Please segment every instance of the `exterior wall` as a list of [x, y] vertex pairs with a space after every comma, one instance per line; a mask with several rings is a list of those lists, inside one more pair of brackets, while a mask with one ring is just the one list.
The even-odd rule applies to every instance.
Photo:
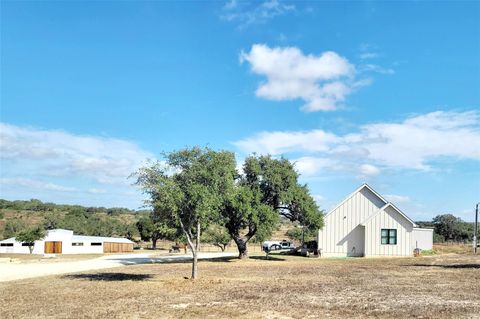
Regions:
[[[96, 237], [92, 236], [75, 236], [72, 231], [60, 229], [47, 231], [47, 235], [43, 240], [35, 242], [33, 254], [44, 254], [45, 250], [45, 241], [58, 241], [62, 242], [62, 254], [102, 254], [104, 251], [104, 242], [122, 243], [131, 245], [133, 251], [133, 242], [123, 238]], [[13, 242], [14, 246], [12, 247], [0, 247], [0, 253], [9, 253], [30, 254], [29, 247], [21, 245], [23, 244], [12, 239], [1, 241], [4, 243], [9, 242]], [[98, 243], [99, 242], [103, 244], [97, 246], [91, 246], [92, 242]], [[72, 243], [83, 243], [83, 246], [73, 246]]]
[[413, 228], [412, 249], [411, 247], [412, 252], [415, 248], [418, 248], [422, 250], [431, 250], [433, 247], [433, 229], [425, 228]]
[[[409, 256], [413, 255], [412, 244], [412, 239], [413, 227], [411, 223], [395, 211], [396, 210], [389, 206], [379, 212], [365, 224], [365, 256]], [[389, 245], [381, 244], [381, 229], [397, 229], [397, 245]]]
[[318, 237], [318, 246], [321, 251], [322, 256], [364, 256], [364, 244], [365, 228], [359, 224], [369, 216], [386, 204], [367, 188], [363, 188], [348, 199], [343, 203], [328, 214], [324, 218], [325, 225], [323, 229], [319, 230]]
[[[91, 241], [89, 242], [84, 241], [84, 246], [72, 246], [72, 242], [71, 239], [57, 240], [51, 240], [49, 238], [46, 240], [36, 241], [34, 247], [33, 254], [44, 254], [45, 245], [45, 241], [61, 241], [62, 243], [62, 254], [103, 254], [103, 241], [101, 246], [91, 246]], [[30, 252], [28, 246], [22, 246], [23, 243], [15, 242], [13, 247], [0, 247], [0, 253], [10, 253], [29, 254]]]

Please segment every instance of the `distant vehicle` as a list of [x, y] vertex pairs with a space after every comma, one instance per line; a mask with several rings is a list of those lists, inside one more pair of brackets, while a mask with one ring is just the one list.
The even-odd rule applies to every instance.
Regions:
[[289, 249], [293, 249], [295, 248], [291, 242], [284, 240], [282, 241], [267, 241], [263, 242], [262, 246], [262, 250], [264, 251], [281, 250]]

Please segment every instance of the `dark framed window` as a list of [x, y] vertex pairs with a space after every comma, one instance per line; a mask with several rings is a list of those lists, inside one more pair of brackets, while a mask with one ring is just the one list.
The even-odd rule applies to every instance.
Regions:
[[34, 246], [34, 243], [22, 243], [22, 246], [26, 246], [31, 247], [29, 246]]
[[91, 242], [91, 246], [100, 246], [103, 244], [100, 242]]
[[0, 246], [3, 247], [12, 247], [15, 245], [12, 243], [1, 243]]
[[381, 229], [381, 244], [384, 245], [396, 245], [397, 243], [397, 230], [395, 229]]
[[74, 242], [73, 241], [72, 246], [82, 246], [85, 244], [82, 242]]

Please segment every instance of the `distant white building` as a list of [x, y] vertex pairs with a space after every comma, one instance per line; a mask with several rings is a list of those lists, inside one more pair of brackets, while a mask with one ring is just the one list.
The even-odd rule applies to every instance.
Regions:
[[412, 256], [415, 248], [426, 250], [432, 249], [433, 239], [433, 229], [420, 228], [405, 214], [394, 205], [386, 200], [368, 185], [364, 184], [346, 198], [324, 217], [324, 228], [319, 230], [317, 241], [321, 256]]
[[[133, 251], [133, 242], [125, 238], [103, 237], [74, 235], [72, 230], [58, 229], [47, 231], [47, 236], [43, 239], [35, 242], [33, 250], [33, 254], [92, 254], [118, 252], [129, 252]], [[29, 254], [30, 252], [27, 243], [17, 242], [14, 237], [0, 241], [0, 253], [10, 253]]]

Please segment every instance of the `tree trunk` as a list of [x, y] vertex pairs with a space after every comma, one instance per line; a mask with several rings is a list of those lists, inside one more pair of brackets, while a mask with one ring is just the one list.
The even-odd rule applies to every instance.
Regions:
[[193, 236], [190, 230], [190, 227], [187, 228], [183, 223], [181, 219], [179, 220], [182, 230], [186, 237], [188, 246], [189, 246], [192, 252], [192, 275], [191, 279], [195, 279], [197, 278], [198, 260], [197, 252], [197, 248], [200, 242], [200, 224], [201, 223], [197, 222], [197, 231], [195, 243], [195, 245], [193, 241]]
[[158, 238], [152, 238], [152, 249], [155, 250], [156, 249], [157, 239]]
[[197, 222], [197, 226], [196, 241], [196, 250], [197, 252], [200, 251], [200, 233], [201, 231], [200, 222]]
[[32, 245], [30, 245], [28, 246], [30, 254], [34, 253], [33, 252], [34, 246]]
[[248, 254], [248, 250], [247, 243], [250, 238], [246, 239], [240, 237], [236, 237], [234, 238], [233, 238], [235, 243], [236, 243], [239, 253], [239, 258], [242, 259], [247, 259], [249, 258]]
[[191, 279], [193, 279], [193, 280], [197, 278], [198, 262], [197, 252], [193, 252], [193, 257], [192, 270], [192, 274]]

